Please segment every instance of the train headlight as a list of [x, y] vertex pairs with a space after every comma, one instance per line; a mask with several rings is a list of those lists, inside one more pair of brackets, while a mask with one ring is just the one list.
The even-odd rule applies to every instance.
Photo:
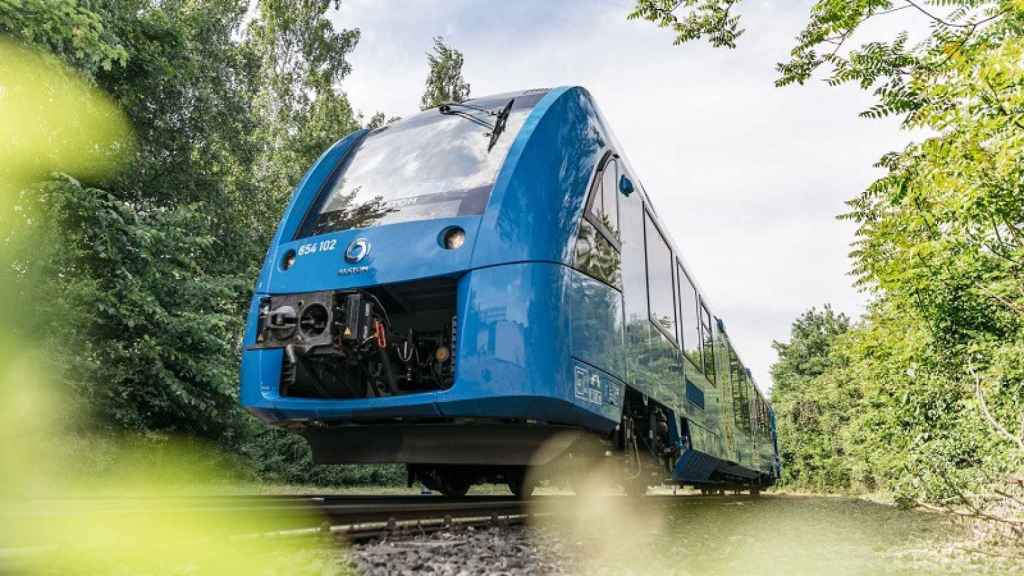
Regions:
[[447, 362], [450, 357], [450, 350], [446, 346], [440, 345], [435, 351], [435, 358], [438, 363], [443, 363]]
[[453, 250], [460, 248], [465, 243], [465, 233], [463, 229], [459, 227], [452, 227], [443, 232], [443, 237], [442, 244], [446, 249]]

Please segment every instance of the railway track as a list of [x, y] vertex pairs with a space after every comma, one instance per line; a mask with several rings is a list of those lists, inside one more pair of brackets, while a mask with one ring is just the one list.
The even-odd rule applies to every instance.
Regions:
[[[576, 496], [540, 496], [522, 500], [509, 496], [479, 496], [454, 499], [432, 495], [386, 496], [343, 496], [310, 494], [291, 496], [271, 496], [137, 497], [33, 500], [7, 503], [0, 515], [13, 529], [0, 542], [0, 574], [23, 572], [25, 566], [77, 545], [77, 538], [68, 535], [106, 525], [110, 521], [126, 530], [148, 525], [185, 527], [202, 526], [197, 533], [201, 541], [228, 543], [236, 539], [289, 538], [332, 538], [347, 542], [357, 542], [381, 538], [396, 540], [458, 527], [509, 526], [537, 518], [579, 514], [581, 502]], [[726, 502], [749, 500], [751, 497], [650, 495], [639, 499], [629, 498], [628, 506], [631, 511], [649, 507], [653, 512], [676, 505], [711, 499]], [[51, 530], [64, 535], [51, 541], [46, 536]], [[608, 495], [608, 499], [624, 499], [628, 497]], [[35, 536], [24, 538], [17, 536], [21, 532]], [[592, 501], [584, 500], [582, 505], [593, 506]]]
[[[34, 522], [49, 526], [59, 523], [83, 526], [113, 518], [134, 517], [148, 521], [164, 516], [173, 521], [202, 523], [208, 518], [211, 522], [231, 527], [217, 533], [226, 537], [246, 537], [330, 535], [350, 542], [382, 537], [420, 534], [462, 526], [510, 525], [523, 523], [532, 517], [578, 513], [576, 496], [541, 496], [523, 500], [510, 496], [477, 496], [454, 498], [432, 495], [386, 496], [308, 495], [282, 496], [264, 495], [248, 496], [165, 497], [161, 498], [129, 497], [114, 499], [63, 499], [37, 500], [10, 507], [3, 516], [14, 524]], [[712, 498], [726, 500], [731, 497], [651, 495], [631, 502], [630, 507], [647, 506], [655, 509], [676, 503]], [[24, 544], [0, 542], [0, 564], [25, 550]]]
[[[359, 540], [405, 532], [419, 533], [457, 526], [522, 523], [531, 513], [529, 503], [510, 496], [480, 496], [455, 499], [432, 495], [406, 496], [344, 496], [311, 494], [294, 496], [223, 496], [168, 498], [145, 498], [42, 500], [30, 502], [14, 513], [14, 520], [54, 522], [73, 521], [77, 518], [102, 518], [106, 516], [143, 515], [148, 518], [157, 515], [186, 515], [200, 521], [204, 518], [229, 518], [239, 527], [252, 526], [250, 531], [241, 530], [237, 536], [253, 536], [328, 533], [351, 540]], [[0, 557], [4, 549], [0, 544]]]
[[294, 509], [303, 510], [305, 515], [319, 519], [317, 530], [334, 534], [350, 540], [363, 540], [381, 536], [422, 533], [459, 526], [472, 526], [521, 523], [531, 515], [529, 503], [512, 497], [484, 496], [455, 499], [438, 496], [310, 496], [306, 497], [277, 499], [262, 506], [276, 514]]

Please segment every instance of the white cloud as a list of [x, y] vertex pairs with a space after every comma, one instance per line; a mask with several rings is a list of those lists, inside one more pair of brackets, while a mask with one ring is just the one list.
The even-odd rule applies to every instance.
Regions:
[[[852, 288], [847, 255], [854, 228], [834, 219], [845, 203], [880, 174], [871, 166], [883, 152], [902, 147], [906, 139], [893, 122], [869, 121], [856, 117], [873, 99], [854, 87], [830, 88], [817, 81], [802, 87], [774, 88], [776, 62], [784, 60], [807, 16], [808, 1], [778, 9], [769, 2], [748, 5], [744, 12], [746, 30], [736, 50], [713, 49], [701, 43], [673, 46], [671, 33], [646, 22], [625, 21], [631, 3], [626, 0], [490, 3], [457, 0], [404, 2], [401, 7], [376, 0], [347, 0], [334, 20], [339, 27], [359, 27], [364, 35], [351, 59], [353, 70], [344, 87], [357, 110], [407, 115], [417, 111], [427, 69], [425, 56], [434, 35], [442, 34], [467, 57], [463, 72], [476, 96], [520, 89], [575, 84], [586, 86], [594, 96], [717, 314], [725, 319], [737, 348], [763, 388], [770, 387], [769, 366], [776, 358], [770, 341], [788, 339], [791, 320], [811, 306], [827, 303], [854, 316], [866, 299]], [[875, 29], [887, 33], [906, 22], [892, 19]]]

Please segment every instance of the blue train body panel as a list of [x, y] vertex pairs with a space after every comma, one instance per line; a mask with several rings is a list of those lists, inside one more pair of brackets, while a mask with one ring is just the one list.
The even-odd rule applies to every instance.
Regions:
[[[711, 483], [716, 470], [739, 469], [778, 476], [773, 414], [751, 383], [731, 367], [730, 358], [739, 365], [722, 329], [707, 327], [703, 361], [681, 350], [682, 328], [671, 339], [647, 321], [628, 314], [639, 304], [646, 312], [648, 293], [636, 289], [635, 269], [646, 273], [645, 234], [625, 230], [628, 209], [637, 218], [656, 219], [649, 201], [588, 93], [581, 88], [559, 88], [492, 97], [424, 112], [390, 127], [350, 134], [327, 150], [300, 181], [283, 215], [257, 281], [247, 323], [241, 371], [241, 404], [268, 422], [307, 431], [340, 430], [339, 436], [312, 442], [316, 453], [351, 436], [348, 431], [407, 424], [453, 427], [469, 422], [538, 423], [610, 437], [619, 429], [631, 393], [664, 407], [666, 432], [679, 458], [670, 472], [678, 482]], [[453, 189], [431, 189], [427, 181], [409, 184], [418, 191], [406, 197], [383, 185], [376, 198], [362, 186], [399, 181], [400, 175], [374, 174], [374, 160], [404, 158], [394, 171], [410, 171], [420, 161], [416, 148], [402, 150], [404, 139], [428, 138], [432, 131], [469, 142], [450, 144], [450, 169], [433, 156], [423, 169], [441, 174]], [[436, 445], [415, 443], [404, 428], [379, 461], [445, 461]], [[681, 289], [674, 269], [678, 253], [669, 240], [671, 289]], [[492, 131], [479, 134], [462, 121], [489, 124]], [[617, 163], [616, 176], [597, 186], [611, 171], [609, 157]], [[365, 449], [352, 461], [375, 461]], [[686, 316], [677, 297], [678, 327]], [[327, 316], [305, 312], [320, 304]], [[462, 167], [479, 165], [480, 177]]]

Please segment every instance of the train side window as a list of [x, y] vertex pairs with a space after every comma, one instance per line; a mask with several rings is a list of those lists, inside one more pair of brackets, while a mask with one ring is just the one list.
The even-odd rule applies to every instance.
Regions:
[[620, 231], [617, 179], [619, 174], [618, 159], [610, 153], [603, 162], [594, 178], [586, 212], [586, 216], [596, 228], [608, 238], [611, 244], [618, 246], [620, 240], [619, 229]]
[[728, 349], [730, 372], [732, 383], [732, 394], [734, 410], [734, 420], [738, 428], [742, 431], [749, 432], [749, 420], [746, 414], [745, 406], [746, 384], [744, 369], [735, 351], [730, 344]]
[[713, 380], [714, 368], [714, 358], [713, 349], [714, 347], [713, 334], [710, 315], [702, 300], [699, 311], [701, 327], [701, 331], [703, 336], [704, 350], [703, 361], [704, 359], [704, 370]]
[[742, 411], [745, 423], [745, 431], [749, 433], [752, 432], [751, 421], [750, 394], [752, 385], [748, 375], [746, 373], [746, 368], [741, 365], [741, 369], [743, 373], [743, 384], [741, 388], [743, 396], [742, 401]]
[[672, 341], [676, 342], [676, 316], [673, 283], [673, 257], [668, 245], [660, 231], [651, 218], [649, 213], [645, 213], [645, 229], [648, 278], [649, 319]]
[[762, 428], [761, 426], [760, 399], [758, 395], [755, 391], [752, 397], [752, 407], [751, 414], [755, 431], [760, 434]]
[[574, 252], [574, 266], [582, 272], [618, 289], [622, 290], [621, 260], [619, 252], [618, 213], [617, 194], [608, 195], [604, 190], [605, 173], [617, 174], [617, 162], [614, 156], [609, 155], [594, 179], [588, 200], [585, 215], [580, 224]]
[[682, 339], [682, 348], [686, 356], [698, 369], [703, 370], [702, 349], [703, 345], [697, 311], [698, 307], [696, 288], [682, 267], [677, 265], [679, 282], [679, 303], [680, 307], [679, 320]]
[[584, 219], [581, 223], [575, 249], [575, 266], [581, 271], [605, 283], [621, 290], [621, 276], [620, 257], [619, 253], [604, 236], [588, 221]]
[[620, 203], [620, 209], [623, 261], [622, 265], [624, 308], [627, 330], [630, 346], [638, 346], [641, 340], [646, 341], [648, 321], [648, 309], [646, 280], [647, 276], [644, 249], [644, 208], [641, 194], [633, 194], [628, 197], [623, 196]]

